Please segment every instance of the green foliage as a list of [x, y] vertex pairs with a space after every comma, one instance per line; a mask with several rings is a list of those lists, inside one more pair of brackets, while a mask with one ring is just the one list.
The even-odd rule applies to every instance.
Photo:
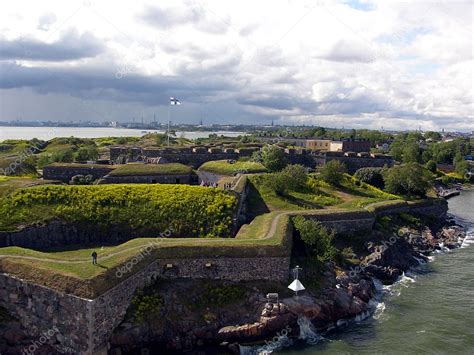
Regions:
[[308, 248], [310, 253], [315, 256], [321, 261], [335, 261], [338, 255], [338, 250], [332, 245], [332, 241], [335, 235], [335, 230], [328, 231], [319, 221], [311, 220], [300, 215], [292, 218], [292, 221], [295, 228], [299, 233], [301, 238]]
[[285, 167], [282, 171], [275, 173], [271, 175], [267, 175], [266, 181], [267, 187], [276, 193], [276, 194], [281, 196], [286, 194], [287, 191], [296, 191], [301, 190], [307, 187], [308, 175], [306, 168], [301, 165], [289, 165]]
[[268, 145], [263, 147], [261, 151], [261, 157], [262, 163], [269, 171], [274, 172], [282, 170], [286, 165], [286, 161], [284, 151], [280, 148], [275, 145]]
[[74, 159], [74, 151], [71, 149], [65, 149], [67, 150], [62, 150], [54, 152], [51, 156], [51, 160], [54, 162], [72, 162]]
[[110, 175], [114, 175], [118, 176], [123, 175], [155, 175], [153, 174], [162, 175], [189, 174], [192, 172], [192, 168], [188, 166], [178, 163], [156, 164], [130, 163], [120, 166], [112, 171], [111, 171]]
[[163, 232], [169, 229], [173, 231], [173, 236], [188, 237], [202, 237], [209, 236], [222, 237], [229, 236], [232, 228], [232, 220], [237, 202], [235, 195], [219, 190], [197, 186], [179, 185], [132, 185], [121, 184], [117, 185], [66, 186], [58, 185], [38, 186], [19, 190], [0, 200], [0, 230], [11, 229], [21, 225], [26, 225], [52, 219], [83, 223], [105, 228], [113, 226], [126, 226], [137, 232]]
[[436, 173], [437, 167], [437, 165], [435, 161], [431, 160], [430, 160], [425, 164], [426, 170], [427, 168], [430, 172], [435, 173]]
[[344, 173], [347, 171], [345, 164], [337, 160], [331, 160], [324, 165], [320, 170], [320, 175], [323, 180], [328, 183], [335, 186], [340, 185], [344, 177]]
[[157, 318], [160, 318], [162, 307], [164, 303], [162, 297], [158, 294], [146, 295], [140, 292], [132, 298], [129, 310], [128, 311], [128, 316], [134, 317], [138, 323], [148, 323], [156, 321]]
[[402, 222], [409, 226], [415, 227], [419, 227], [422, 224], [420, 219], [409, 214], [402, 212], [401, 211], [398, 215]]
[[396, 194], [410, 196], [417, 196], [422, 197], [426, 196], [427, 191], [432, 187], [433, 177], [430, 172], [418, 163], [411, 163], [389, 168], [384, 176], [386, 190], [391, 193]]
[[384, 182], [383, 178], [382, 173], [383, 168], [376, 168], [366, 167], [368, 168], [364, 168], [358, 169], [354, 175], [354, 177], [361, 181], [376, 187], [379, 188], [383, 189], [384, 187]]
[[81, 175], [76, 175], [72, 177], [70, 183], [72, 185], [87, 185], [91, 184], [94, 180], [94, 177], [91, 175], [85, 175], [87, 176]]
[[95, 145], [91, 145], [87, 146], [81, 147], [75, 152], [74, 157], [75, 161], [81, 161], [96, 160], [98, 157], [98, 151]]
[[206, 171], [221, 175], [226, 175], [230, 176], [235, 175], [239, 173], [248, 174], [264, 172], [266, 171], [266, 168], [260, 163], [252, 161], [237, 161], [231, 164], [226, 160], [222, 160], [218, 161], [210, 161], [203, 164], [199, 169], [200, 170]]

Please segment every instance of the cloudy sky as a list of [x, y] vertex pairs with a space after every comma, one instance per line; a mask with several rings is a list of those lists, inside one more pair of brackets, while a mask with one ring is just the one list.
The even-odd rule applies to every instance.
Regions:
[[16, 1], [0, 2], [0, 120], [72, 120], [111, 121], [152, 120], [155, 113], [158, 121], [166, 122], [169, 96], [177, 96], [183, 104], [170, 110], [173, 121], [191, 123], [250, 123], [309, 124], [338, 127], [401, 129], [421, 129], [474, 130], [473, 49], [473, 1], [381, 0], [286, 0], [120, 1], [91, 0], [69, 1]]

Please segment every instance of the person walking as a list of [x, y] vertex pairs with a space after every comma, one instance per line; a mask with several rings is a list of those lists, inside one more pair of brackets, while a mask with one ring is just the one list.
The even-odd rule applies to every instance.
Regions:
[[92, 257], [92, 264], [95, 265], [97, 264], [97, 254], [95, 250], [94, 250], [91, 255]]

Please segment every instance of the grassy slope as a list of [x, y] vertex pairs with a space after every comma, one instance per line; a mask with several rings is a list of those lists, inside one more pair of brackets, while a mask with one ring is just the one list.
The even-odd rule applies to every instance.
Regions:
[[220, 175], [233, 175], [237, 173], [247, 173], [249, 174], [254, 173], [265, 172], [266, 168], [262, 164], [257, 162], [243, 161], [236, 161], [235, 163], [231, 164], [224, 160], [218, 161], [210, 161], [203, 164], [199, 169], [205, 171], [213, 173]]
[[120, 166], [112, 171], [110, 175], [120, 176], [121, 175], [153, 175], [158, 174], [163, 175], [188, 174], [192, 172], [192, 168], [188, 166], [181, 164], [177, 163], [159, 164], [149, 164], [133, 163]]
[[265, 180], [264, 175], [254, 175], [249, 177], [252, 185], [252, 193], [249, 199], [251, 210], [258, 214], [262, 211], [295, 210], [302, 210], [326, 208], [344, 208], [351, 209], [364, 207], [371, 203], [400, 198], [397, 196], [388, 194], [370, 185], [361, 182], [358, 187], [350, 176], [346, 176], [341, 186], [336, 187], [328, 185], [312, 176], [306, 189], [299, 191], [290, 191], [284, 196], [277, 195], [265, 185]]
[[[194, 258], [217, 257], [221, 256], [232, 257], [278, 256], [289, 255], [291, 248], [291, 226], [287, 215], [281, 215], [275, 223], [275, 233], [269, 236], [270, 222], [276, 216], [274, 212], [271, 216], [260, 216], [248, 226], [240, 231], [235, 239], [203, 238], [176, 239], [164, 238], [138, 238], [117, 246], [100, 248], [87, 248], [78, 250], [42, 252], [16, 247], [0, 248], [0, 255], [23, 256], [38, 258], [41, 260], [21, 259], [6, 257], [0, 257], [0, 270], [65, 292], [69, 292], [84, 297], [95, 297], [123, 280], [115, 276], [117, 267], [124, 264], [149, 245], [155, 245], [150, 254], [131, 270], [127, 277], [159, 258]], [[92, 265], [90, 261], [90, 255], [93, 249], [98, 251], [99, 266]]]
[[148, 231], [163, 231], [171, 229], [174, 236], [204, 236], [208, 234], [219, 236], [228, 236], [237, 202], [235, 196], [224, 191], [197, 186], [177, 185], [134, 185], [120, 184], [114, 185], [73, 186], [68, 185], [40, 186], [19, 190], [0, 200], [0, 230], [14, 230], [22, 226], [57, 219], [71, 222], [92, 224], [102, 228], [127, 226], [140, 233]]

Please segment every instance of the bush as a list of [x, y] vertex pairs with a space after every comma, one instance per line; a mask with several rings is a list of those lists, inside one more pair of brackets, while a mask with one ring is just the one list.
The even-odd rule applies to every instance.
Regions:
[[269, 171], [274, 172], [282, 170], [286, 166], [286, 162], [285, 155], [283, 150], [274, 145], [268, 145], [263, 147], [261, 151], [261, 162]]
[[266, 183], [267, 187], [274, 191], [278, 195], [285, 195], [288, 190], [294, 191], [302, 189], [307, 186], [308, 176], [306, 168], [301, 165], [289, 165], [279, 172], [266, 176]]
[[338, 250], [332, 245], [332, 241], [335, 235], [335, 230], [328, 231], [319, 221], [315, 221], [311, 219], [307, 219], [302, 216], [296, 216], [291, 219], [295, 228], [299, 233], [301, 238], [308, 248], [310, 254], [316, 256], [321, 261], [335, 261], [338, 255]]
[[411, 196], [417, 196], [422, 197], [426, 196], [427, 191], [432, 187], [432, 180], [433, 182], [432, 174], [426, 169], [418, 163], [409, 163], [388, 169], [384, 177], [386, 189], [389, 193]]
[[289, 165], [284, 168], [281, 173], [286, 179], [289, 190], [299, 190], [307, 186], [308, 176], [307, 170], [304, 166], [297, 164], [293, 165]]
[[381, 189], [385, 188], [384, 187], [384, 182], [382, 172], [383, 168], [375, 168], [368, 167], [364, 168], [358, 169], [354, 175], [354, 177], [361, 181]]
[[95, 160], [99, 157], [98, 151], [96, 147], [91, 145], [91, 146], [80, 147], [74, 155], [75, 162], [76, 161], [82, 161]]
[[437, 164], [433, 160], [429, 160], [425, 165], [426, 169], [433, 173], [436, 173], [437, 169]]
[[160, 318], [162, 306], [163, 306], [163, 299], [160, 295], [156, 294], [152, 295], [144, 295], [140, 293], [132, 298], [131, 303], [131, 309], [129, 310], [129, 314], [135, 317], [138, 323], [147, 323], [155, 321], [158, 318]]
[[337, 160], [332, 160], [328, 162], [321, 168], [320, 173], [321, 178], [326, 182], [332, 185], [340, 185], [344, 177], [344, 173], [346, 173], [346, 165], [341, 162]]
[[89, 186], [53, 185], [37, 186], [18, 190], [0, 201], [0, 230], [11, 229], [17, 226], [55, 219], [76, 223], [85, 223], [102, 228], [125, 226], [138, 234], [154, 235], [159, 232], [172, 231], [172, 236], [189, 237], [204, 237], [208, 236], [223, 237], [230, 235], [232, 228], [232, 219], [236, 208], [237, 200], [234, 195], [220, 190], [197, 186], [179, 185], [136, 185], [120, 184], [116, 185], [93, 185]]

